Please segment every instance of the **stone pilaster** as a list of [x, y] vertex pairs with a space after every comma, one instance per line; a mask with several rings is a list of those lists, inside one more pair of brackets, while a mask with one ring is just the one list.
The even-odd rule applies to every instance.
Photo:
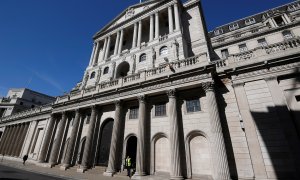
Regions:
[[10, 126], [6, 126], [6, 128], [5, 128], [3, 137], [1, 138], [0, 153], [1, 154], [3, 155], [4, 153], [4, 148], [7, 142], [7, 140], [11, 131], [11, 127]]
[[173, 23], [173, 19], [172, 6], [169, 6], [168, 9], [168, 14], [169, 28], [169, 34], [173, 33], [174, 27]]
[[19, 124], [20, 128], [19, 127], [19, 132], [17, 133], [17, 137], [16, 139], [14, 148], [12, 154], [14, 156], [18, 156], [18, 151], [19, 147], [22, 142], [21, 142], [23, 138], [22, 139], [23, 132], [25, 129], [25, 124]]
[[134, 23], [134, 28], [133, 39], [132, 48], [135, 48], [136, 47], [137, 39], [137, 38], [138, 24], [136, 23]]
[[146, 107], [147, 105], [146, 100], [146, 96], [144, 95], [140, 95], [142, 96], [138, 96], [139, 104], [139, 111], [138, 115], [139, 117], [139, 121], [137, 143], [137, 147], [136, 166], [136, 171], [135, 176], [145, 176], [146, 174], [146, 151], [145, 146], [146, 148], [146, 119]]
[[49, 124], [47, 128], [46, 134], [44, 140], [40, 154], [38, 158], [38, 162], [42, 163], [45, 162], [46, 157], [47, 153], [47, 151], [49, 148], [51, 139], [53, 132], [55, 124], [55, 121], [54, 114], [51, 114], [51, 116], [49, 120]]
[[215, 179], [226, 180], [230, 179], [230, 175], [227, 156], [223, 133], [222, 131], [221, 120], [219, 114], [219, 112], [215, 95], [214, 86], [213, 82], [206, 82], [208, 83], [203, 83], [202, 86], [206, 93], [208, 108], [210, 118], [211, 138], [210, 140], [211, 142], [212, 157], [214, 170], [213, 177]]
[[15, 133], [16, 127], [15, 125], [11, 125], [11, 130], [6, 143], [4, 147], [4, 154], [8, 155], [8, 152], [10, 147], [12, 143], [12, 138]]
[[49, 160], [49, 163], [51, 167], [57, 164], [57, 160], [59, 151], [63, 137], [63, 135], [67, 119], [66, 111], [62, 113], [62, 118], [59, 123], [57, 133], [57, 135], [53, 145]]
[[75, 117], [73, 123], [73, 125], [70, 137], [69, 143], [67, 147], [67, 150], [66, 155], [64, 161], [64, 165], [63, 163], [62, 169], [66, 170], [67, 168], [71, 166], [71, 162], [73, 157], [74, 157], [74, 151], [75, 143], [78, 131], [79, 124], [80, 120], [80, 111], [81, 110], [77, 109], [75, 111]]
[[16, 126], [16, 130], [12, 137], [12, 141], [9, 143], [11, 143], [8, 153], [8, 155], [13, 156], [14, 156], [14, 154], [16, 147], [17, 143], [16, 143], [20, 135], [21, 131], [21, 124], [17, 124]]
[[114, 175], [117, 171], [118, 169], [117, 164], [118, 166], [118, 157], [121, 152], [119, 152], [120, 148], [121, 146], [122, 148], [122, 134], [121, 134], [123, 126], [121, 126], [125, 123], [121, 122], [122, 120], [122, 103], [120, 100], [116, 100], [118, 101], [115, 101], [115, 117], [113, 127], [112, 137], [111, 142], [109, 158], [108, 166], [106, 172], [103, 174], [106, 176], [110, 176]]
[[155, 39], [158, 39], [159, 37], [159, 12], [156, 12], [155, 15]]
[[167, 94], [169, 98], [169, 102], [168, 107], [169, 105], [168, 112], [169, 119], [170, 125], [170, 135], [171, 161], [170, 178], [173, 179], [183, 179], [182, 168], [182, 162], [180, 147], [181, 146], [180, 141], [179, 120], [177, 110], [177, 103], [176, 90], [172, 89], [167, 91]]
[[80, 169], [78, 169], [78, 171], [83, 172], [88, 169], [88, 168], [90, 165], [91, 154], [93, 143], [93, 136], [95, 129], [96, 122], [97, 112], [96, 106], [92, 106], [92, 109], [90, 122], [87, 133], [86, 140], [86, 141], [83, 154], [82, 163]]
[[149, 41], [153, 41], [154, 37], [154, 20], [153, 15], [150, 15], [150, 30], [149, 34], [150, 32], [149, 37]]
[[138, 30], [138, 35], [137, 46], [140, 47], [141, 46], [142, 34], [142, 21], [139, 21], [138, 25], [139, 23]]
[[122, 51], [123, 43], [124, 31], [123, 28], [120, 32], [120, 38], [118, 50], [118, 54], [120, 54]]
[[176, 31], [180, 29], [180, 17], [178, 8], [178, 4], [176, 4], [178, 3], [174, 4], [174, 9], [175, 23], [175, 29]]
[[119, 43], [120, 37], [120, 33], [118, 30], [117, 35], [115, 43], [114, 51], [114, 55], [117, 55], [118, 51]]
[[105, 53], [104, 60], [108, 59], [110, 47], [111, 39], [110, 35], [107, 40], [106, 50]]

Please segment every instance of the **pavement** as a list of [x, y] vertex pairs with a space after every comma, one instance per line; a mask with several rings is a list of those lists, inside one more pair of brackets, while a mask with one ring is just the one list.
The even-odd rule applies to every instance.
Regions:
[[[27, 162], [24, 166], [21, 159], [17, 159], [13, 160], [3, 158], [5, 159], [0, 160], [0, 180], [127, 180], [131, 179], [127, 177], [125, 171], [116, 175], [112, 177], [103, 176], [104, 168], [99, 167], [89, 170], [85, 173], [81, 173], [77, 172], [77, 167], [72, 167], [67, 170], [61, 170], [59, 165], [52, 168], [46, 167], [44, 168], [42, 164], [38, 164], [34, 162]], [[145, 176], [140, 179], [147, 180], [165, 180], [170, 179], [166, 177], [150, 176]]]

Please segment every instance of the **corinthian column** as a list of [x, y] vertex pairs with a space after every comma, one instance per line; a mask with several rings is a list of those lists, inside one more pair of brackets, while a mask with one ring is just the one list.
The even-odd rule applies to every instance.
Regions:
[[67, 117], [66, 112], [63, 112], [62, 115], [62, 119], [60, 120], [57, 134], [56, 138], [54, 142], [52, 150], [50, 155], [49, 162], [49, 163], [51, 167], [57, 164], [57, 161], [59, 149], [61, 145], [62, 140], [65, 127], [66, 121], [67, 121]]
[[116, 101], [115, 102], [115, 117], [113, 127], [112, 137], [111, 142], [109, 158], [108, 166], [106, 172], [103, 174], [106, 176], [111, 176], [117, 172], [118, 168], [118, 157], [120, 153], [121, 153], [120, 148], [122, 145], [122, 131], [123, 133], [122, 128], [124, 128], [124, 124], [122, 121], [122, 103], [120, 100]]
[[93, 48], [90, 60], [89, 65], [90, 67], [93, 63], [94, 55], [95, 53], [96, 45], [94, 42], [93, 47]]
[[150, 15], [150, 28], [149, 41], [152, 41], [154, 37], [153, 38], [154, 34], [154, 20], [153, 15]]
[[136, 23], [134, 23], [134, 27], [133, 38], [132, 48], [135, 48], [136, 47], [137, 39], [137, 38], [138, 24]]
[[47, 151], [49, 147], [50, 142], [54, 128], [55, 122], [54, 114], [51, 114], [51, 116], [49, 120], [49, 125], [48, 125], [46, 134], [44, 140], [43, 144], [38, 160], [38, 162], [42, 163], [45, 162]]
[[138, 29], [138, 35], [137, 46], [140, 47], [141, 46], [142, 34], [142, 22], [140, 19]]
[[137, 146], [136, 167], [136, 171], [135, 176], [144, 176], [146, 175], [145, 160], [146, 159], [145, 155], [146, 155], [145, 149], [146, 143], [145, 145], [146, 139], [146, 99], [145, 95], [142, 95], [138, 97], [139, 103], [139, 114], [138, 112], [139, 119], [139, 123], [138, 134], [137, 141], [138, 139]]
[[158, 39], [159, 37], [159, 12], [156, 12], [155, 15], [155, 39]]
[[23, 136], [22, 136], [25, 129], [25, 124], [20, 124], [20, 126], [19, 124], [20, 128], [18, 133], [16, 137], [17, 137], [16, 142], [15, 140], [15, 145], [13, 150], [12, 155], [16, 157], [17, 156], [18, 158], [18, 150], [21, 143], [24, 143], [20, 141], [23, 139]]
[[175, 20], [175, 30], [179, 30], [180, 28], [180, 19], [178, 9], [178, 4], [176, 4], [178, 3], [174, 4], [174, 8]]
[[120, 33], [120, 39], [118, 49], [118, 53], [119, 55], [122, 51], [123, 44], [124, 30], [122, 29]]
[[212, 157], [214, 169], [213, 178], [219, 180], [219, 179], [226, 180], [230, 179], [230, 175], [229, 170], [227, 155], [225, 146], [220, 117], [214, 90], [214, 86], [213, 82], [209, 82], [202, 84], [204, 90], [205, 90], [207, 98], [208, 108], [210, 118], [211, 136], [211, 141]]
[[91, 118], [90, 121], [87, 133], [85, 146], [84, 149], [82, 162], [81, 166], [82, 165], [78, 171], [83, 172], [87, 170], [90, 165], [91, 154], [93, 142], [93, 136], [96, 122], [97, 112], [96, 106], [92, 106]]
[[8, 137], [11, 129], [10, 126], [6, 126], [4, 132], [2, 136], [1, 140], [0, 144], [1, 142], [0, 147], [0, 154], [4, 155], [4, 147], [6, 143]]
[[182, 164], [181, 159], [180, 146], [183, 146], [183, 144], [180, 144], [180, 140], [179, 121], [177, 110], [177, 102], [176, 93], [175, 89], [172, 89], [166, 92], [169, 98], [169, 106], [168, 110], [170, 126], [170, 138], [171, 158], [171, 171], [170, 173], [171, 179], [183, 179], [182, 170]]
[[110, 48], [111, 38], [109, 35], [107, 42], [105, 54], [104, 59], [105, 61], [107, 59], [110, 51]]
[[5, 145], [3, 149], [4, 154], [8, 155], [8, 153], [10, 146], [12, 143], [12, 137], [15, 133], [16, 127], [15, 125], [11, 125], [11, 127], [10, 134], [9, 134]]
[[75, 143], [78, 131], [79, 124], [80, 120], [80, 113], [79, 109], [76, 109], [75, 112], [75, 117], [73, 123], [73, 125], [70, 137], [69, 143], [67, 147], [66, 158], [65, 156], [64, 163], [62, 169], [66, 170], [69, 166], [70, 167], [74, 151]]
[[173, 17], [172, 10], [172, 6], [169, 6], [168, 9], [168, 14], [169, 28], [169, 34], [173, 33], [174, 28], [173, 23]]
[[116, 39], [115, 44], [114, 51], [114, 55], [117, 55], [118, 51], [119, 41], [120, 37], [120, 33], [118, 30]]

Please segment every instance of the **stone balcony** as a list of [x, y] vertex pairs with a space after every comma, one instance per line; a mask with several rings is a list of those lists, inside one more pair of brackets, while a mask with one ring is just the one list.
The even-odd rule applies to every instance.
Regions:
[[119, 89], [119, 88], [136, 84], [150, 80], [154, 79], [158, 79], [165, 76], [195, 68], [204, 67], [208, 64], [207, 55], [208, 54], [204, 53], [199, 55], [182, 60], [166, 63], [158, 67], [146, 70], [124, 77], [107, 81], [101, 82], [94, 86], [81, 90], [73, 91], [68, 94], [58, 97], [56, 103], [62, 103], [70, 100], [79, 98], [111, 90]]
[[299, 54], [300, 50], [300, 38], [298, 37], [290, 39], [277, 43], [247, 51], [242, 53], [234, 54], [229, 55], [227, 59], [223, 59], [211, 62], [211, 64], [215, 64], [217, 69], [217, 72], [222, 72], [227, 71], [231, 69], [233, 70], [239, 67], [244, 67], [251, 64], [262, 63], [267, 63], [268, 60], [276, 59], [297, 54]]

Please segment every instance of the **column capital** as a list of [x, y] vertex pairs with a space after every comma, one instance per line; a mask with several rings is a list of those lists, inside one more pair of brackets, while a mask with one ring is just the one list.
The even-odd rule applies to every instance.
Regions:
[[270, 76], [263, 79], [266, 81], [271, 81], [276, 80], [276, 82], [278, 77], [276, 76]]
[[214, 89], [214, 82], [204, 82], [206, 83], [202, 83], [202, 88], [203, 88], [205, 92], [213, 91]]
[[234, 88], [242, 86], [246, 85], [245, 84], [245, 82], [240, 82], [236, 83], [233, 83], [232, 85]]
[[122, 104], [122, 100], [118, 99], [120, 100], [115, 100], [114, 103], [116, 107], [120, 107]]
[[137, 98], [140, 103], [145, 103], [147, 99], [147, 96], [143, 94], [142, 95], [138, 95]]
[[174, 98], [176, 95], [176, 89], [170, 89], [166, 91], [167, 94], [169, 98]]
[[96, 105], [92, 105], [89, 107], [93, 110], [96, 110], [97, 105], [96, 107]]

